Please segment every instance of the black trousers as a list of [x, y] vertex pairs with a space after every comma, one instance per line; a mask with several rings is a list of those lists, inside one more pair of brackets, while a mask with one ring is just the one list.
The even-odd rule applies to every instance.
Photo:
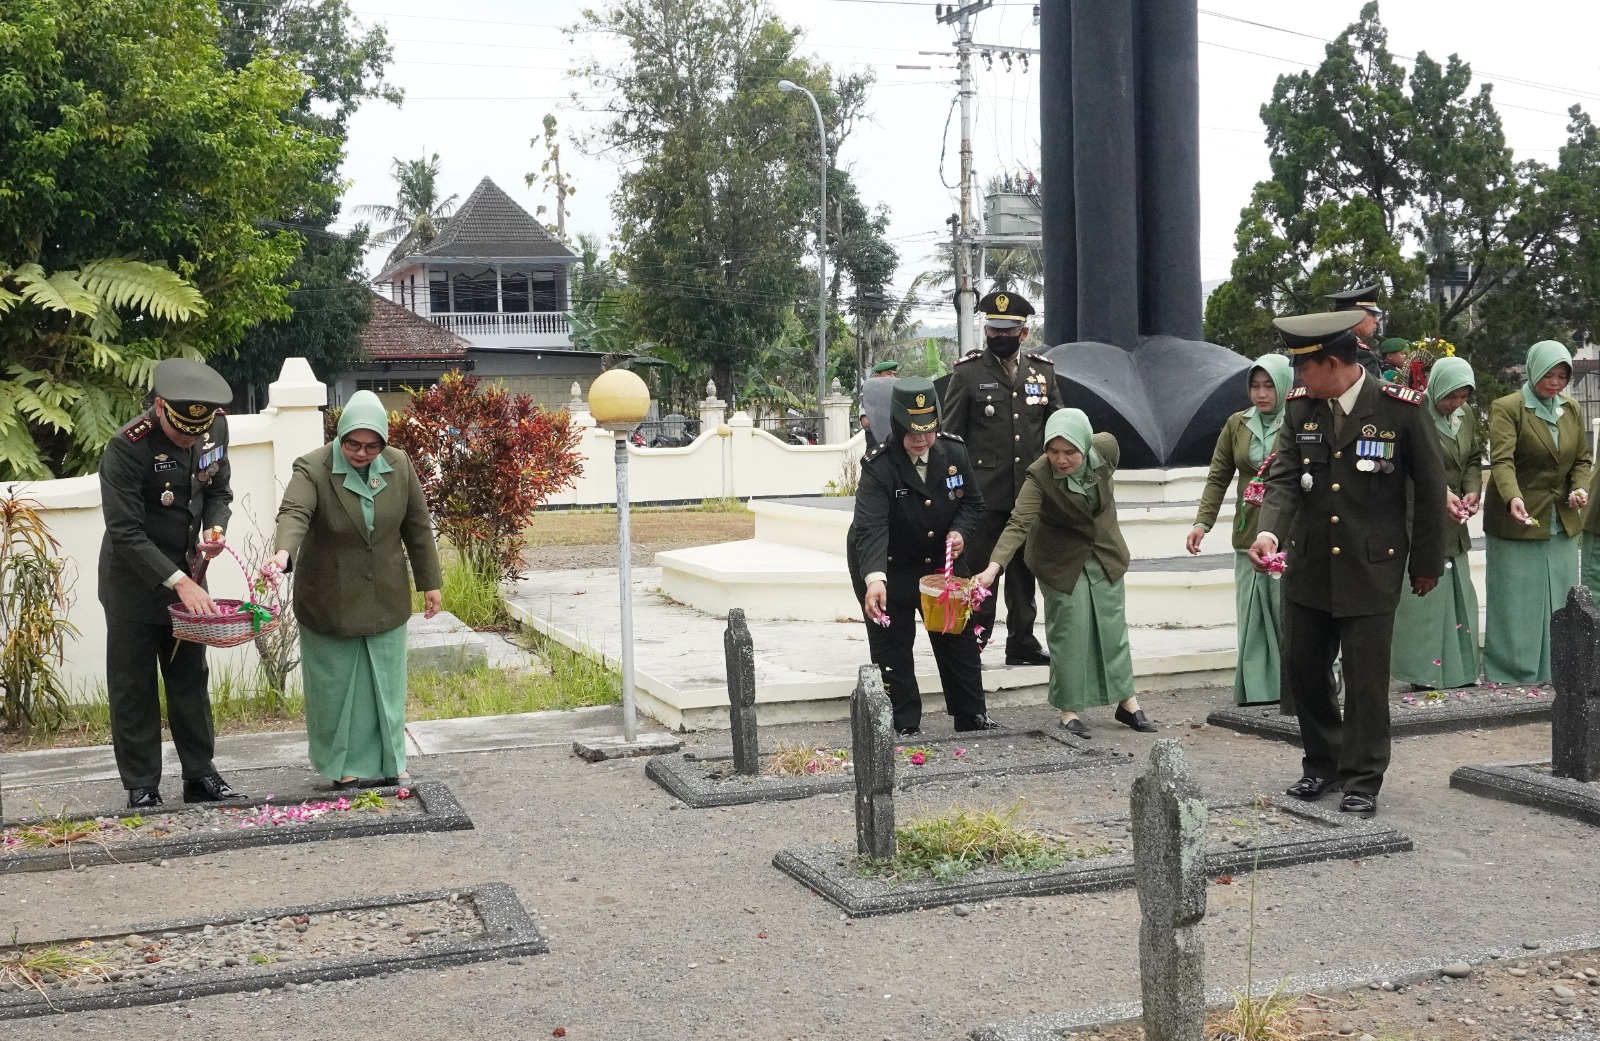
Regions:
[[[1345, 791], [1378, 795], [1391, 754], [1389, 701], [1390, 655], [1394, 623], [1394, 612], [1341, 618], [1285, 598], [1283, 604], [1286, 644], [1286, 670], [1298, 715], [1304, 751], [1303, 774], [1340, 780]], [[1333, 662], [1341, 653], [1345, 692], [1342, 718], [1331, 673]]]
[[161, 709], [158, 670], [165, 687], [168, 721], [185, 780], [198, 779], [214, 771], [215, 736], [208, 688], [209, 670], [203, 645], [175, 640], [170, 625], [148, 624], [107, 616], [107, 681], [114, 752], [121, 780], [126, 789], [158, 786], [161, 778]]
[[[922, 705], [913, 656], [916, 634], [922, 630], [918, 584], [921, 575], [890, 572], [887, 577], [887, 612], [891, 623], [887, 628], [867, 620], [868, 644], [872, 662], [880, 667], [885, 688], [892, 705], [896, 730], [921, 726]], [[981, 671], [980, 650], [973, 632], [975, 623], [971, 619], [963, 632], [950, 634], [928, 633], [943, 691], [947, 711], [951, 716], [984, 714], [986, 710]], [[864, 585], [857, 581], [858, 600], [865, 596]]]
[[[983, 644], [994, 642], [998, 600], [1003, 596], [1008, 614], [1005, 650], [1008, 655], [1035, 655], [1043, 651], [1033, 632], [1037, 614], [1035, 577], [1024, 561], [1024, 551], [1019, 549], [997, 583], [996, 595], [988, 598], [974, 613], [973, 626], [983, 628]], [[974, 575], [988, 566], [991, 554], [1010, 518], [1010, 511], [986, 511], [981, 516], [973, 536], [967, 543], [963, 556]]]

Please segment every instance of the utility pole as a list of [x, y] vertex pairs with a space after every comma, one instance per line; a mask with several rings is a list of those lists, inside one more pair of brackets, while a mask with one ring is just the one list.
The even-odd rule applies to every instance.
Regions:
[[975, 15], [993, 6], [994, 0], [975, 0], [960, 7], [936, 5], [936, 19], [943, 24], [957, 25], [958, 88], [961, 122], [959, 211], [955, 228], [954, 255], [955, 265], [958, 356], [965, 356], [975, 345], [974, 310], [977, 296], [973, 279], [971, 248], [967, 241], [973, 230], [972, 212], [972, 102], [975, 92], [972, 76], [972, 21]]

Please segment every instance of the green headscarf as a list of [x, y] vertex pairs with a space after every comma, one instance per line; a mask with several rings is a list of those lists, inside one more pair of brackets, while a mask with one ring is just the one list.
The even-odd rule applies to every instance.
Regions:
[[1558, 364], [1566, 364], [1570, 372], [1572, 365], [1572, 358], [1566, 347], [1557, 341], [1545, 340], [1536, 343], [1529, 349], [1526, 360], [1526, 380], [1521, 391], [1524, 406], [1533, 412], [1548, 425], [1553, 443], [1559, 448], [1558, 422], [1561, 414], [1562, 394], [1547, 399], [1539, 396], [1533, 386]]
[[1283, 419], [1286, 397], [1293, 380], [1292, 366], [1286, 357], [1278, 354], [1268, 354], [1258, 359], [1247, 373], [1247, 387], [1256, 370], [1264, 371], [1271, 379], [1276, 390], [1277, 398], [1275, 410], [1265, 414], [1253, 406], [1245, 411], [1245, 424], [1252, 434], [1249, 456], [1253, 466], [1259, 467], [1272, 448]]
[[1044, 442], [1047, 447], [1054, 438], [1062, 438], [1084, 455], [1084, 461], [1071, 475], [1062, 475], [1052, 469], [1052, 476], [1059, 480], [1066, 480], [1071, 490], [1088, 497], [1097, 479], [1093, 471], [1103, 463], [1102, 457], [1093, 449], [1092, 440], [1094, 432], [1090, 420], [1082, 410], [1074, 408], [1063, 408], [1051, 414], [1046, 424], [1044, 432]]
[[1430, 415], [1439, 432], [1452, 440], [1459, 431], [1466, 406], [1459, 407], [1448, 416], [1441, 415], [1437, 407], [1438, 402], [1463, 387], [1476, 387], [1474, 371], [1465, 359], [1457, 357], [1444, 357], [1435, 361], [1430, 370], [1424, 394]]
[[378, 397], [370, 391], [355, 392], [343, 408], [337, 427], [335, 448], [332, 458], [332, 473], [343, 476], [343, 487], [357, 495], [360, 501], [364, 520], [369, 533], [374, 530], [375, 512], [374, 497], [388, 485], [384, 476], [394, 469], [383, 457], [381, 452], [369, 458], [368, 466], [358, 469], [351, 466], [338, 442], [352, 431], [363, 430], [377, 434], [387, 444], [389, 433], [387, 412]]

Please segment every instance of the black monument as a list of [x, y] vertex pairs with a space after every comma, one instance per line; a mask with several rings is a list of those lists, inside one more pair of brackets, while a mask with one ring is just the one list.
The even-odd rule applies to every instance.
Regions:
[[1043, 244], [1046, 308], [1044, 336], [1067, 404], [1085, 410], [1097, 430], [1113, 432], [1121, 446], [1123, 468], [1207, 464], [1226, 416], [1248, 405], [1245, 377], [1249, 359], [1201, 339], [1197, 0], [1045, 0], [1040, 9]]

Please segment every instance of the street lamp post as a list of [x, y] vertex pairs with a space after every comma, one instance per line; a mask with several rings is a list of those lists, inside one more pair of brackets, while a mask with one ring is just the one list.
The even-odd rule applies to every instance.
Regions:
[[614, 436], [615, 449], [619, 558], [620, 636], [623, 730], [620, 740], [616, 738], [574, 742], [574, 753], [592, 761], [653, 754], [677, 750], [682, 743], [664, 734], [638, 734], [632, 623], [631, 538], [628, 479], [629, 435], [647, 415], [650, 402], [649, 390], [642, 379], [630, 370], [615, 368], [601, 374], [592, 383], [589, 394], [589, 410], [596, 423]]
[[811, 91], [789, 80], [782, 80], [777, 84], [783, 92], [801, 92], [810, 100], [816, 119], [820, 144], [819, 176], [820, 184], [818, 238], [819, 278], [817, 345], [817, 391], [818, 441], [822, 440], [820, 427], [826, 388], [826, 302], [827, 280], [826, 241], [826, 212], [828, 157], [824, 123], [819, 103]]

